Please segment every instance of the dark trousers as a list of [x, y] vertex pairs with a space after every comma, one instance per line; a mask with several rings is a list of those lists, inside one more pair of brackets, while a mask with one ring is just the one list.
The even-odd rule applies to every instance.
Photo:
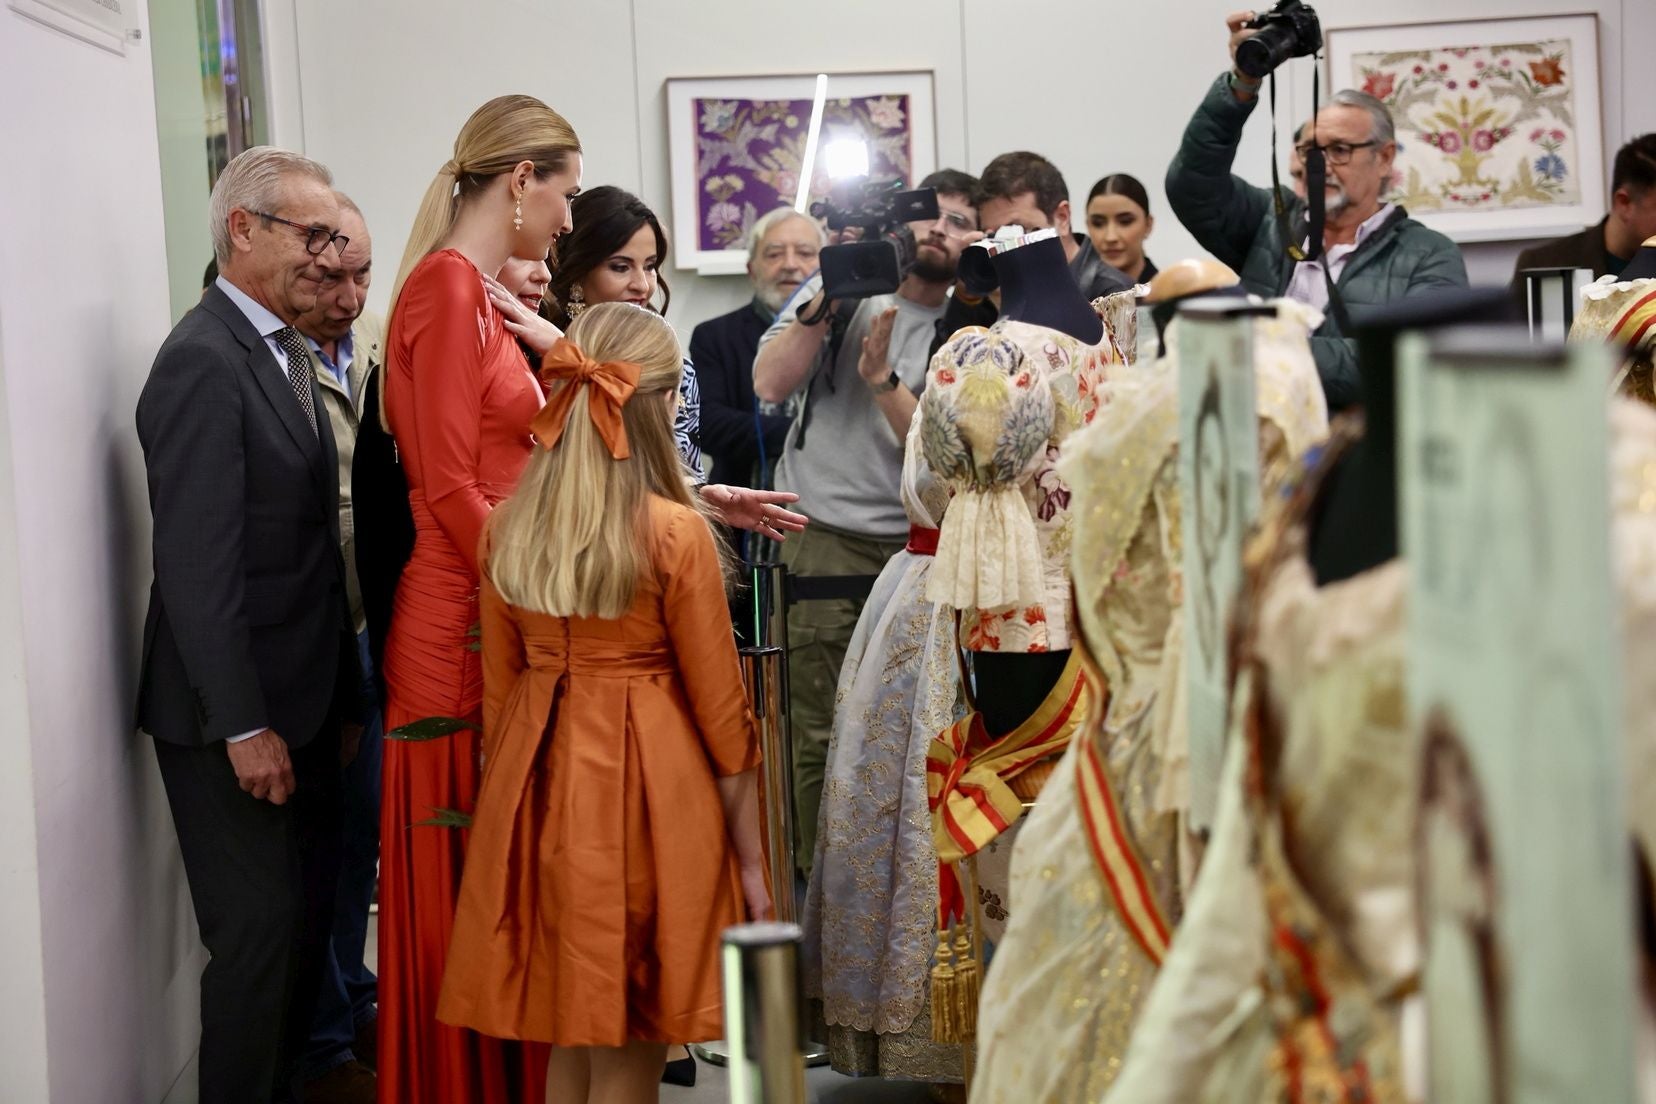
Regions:
[[[834, 599], [803, 601], [791, 607], [787, 613], [789, 709], [793, 748], [794, 801], [796, 813], [796, 865], [807, 876], [814, 860], [820, 805], [840, 672], [864, 604], [863, 600]], [[906, 546], [903, 540], [882, 541], [847, 533], [815, 522], [803, 533], [792, 535], [782, 547], [782, 558], [791, 573], [801, 576], [878, 575], [891, 557]]]
[[[366, 935], [378, 869], [383, 731], [382, 715], [376, 705], [362, 735], [357, 756], [343, 771], [342, 863], [331, 936], [303, 1072], [306, 1080], [317, 1078], [356, 1056], [352, 1048], [356, 1038], [364, 1031], [371, 1031], [376, 1017], [377, 979], [365, 962]], [[364, 698], [375, 701], [374, 669], [366, 630], [358, 636], [359, 657], [364, 675]]]
[[329, 935], [340, 864], [341, 780], [338, 731], [331, 729], [291, 755], [298, 790], [280, 807], [241, 791], [223, 743], [191, 748], [156, 740], [157, 758], [176, 827], [201, 936], [211, 958], [201, 978], [200, 1104], [281, 1104], [291, 1098], [293, 1077], [308, 1034]]

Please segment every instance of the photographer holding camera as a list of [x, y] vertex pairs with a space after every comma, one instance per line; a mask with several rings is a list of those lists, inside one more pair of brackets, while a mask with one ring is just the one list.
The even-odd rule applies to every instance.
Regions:
[[1268, 13], [1240, 12], [1226, 18], [1233, 69], [1218, 78], [1188, 125], [1164, 183], [1170, 207], [1200, 244], [1239, 273], [1245, 290], [1266, 297], [1287, 296], [1319, 308], [1326, 318], [1310, 340], [1331, 413], [1361, 402], [1353, 341], [1342, 335], [1349, 329], [1348, 310], [1377, 306], [1439, 287], [1467, 287], [1467, 274], [1457, 245], [1409, 217], [1401, 206], [1384, 201], [1397, 153], [1393, 122], [1384, 104], [1363, 92], [1342, 90], [1311, 120], [1295, 144], [1312, 186], [1323, 170], [1326, 219], [1319, 242], [1309, 238], [1312, 213], [1306, 200], [1283, 186], [1267, 189], [1251, 185], [1230, 172], [1243, 127], [1254, 109], [1263, 78], [1287, 58], [1313, 55], [1322, 45], [1315, 11], [1298, 0], [1284, 0]]
[[[939, 170], [922, 181], [919, 188], [936, 191], [936, 216], [928, 221], [909, 221], [914, 255], [894, 294], [877, 294], [824, 311], [823, 273], [831, 274], [832, 248], [822, 253], [824, 272], [812, 277], [794, 295], [761, 340], [753, 371], [754, 393], [766, 403], [781, 403], [801, 391], [804, 404], [789, 431], [776, 473], [776, 488], [794, 491], [812, 512], [812, 527], [783, 544], [782, 557], [790, 572], [800, 576], [876, 575], [907, 540], [910, 526], [899, 495], [904, 443], [924, 383], [936, 324], [942, 316], [962, 250], [981, 235], [973, 199], [977, 179], [961, 171]], [[788, 611], [789, 666], [799, 864], [808, 869], [813, 857], [819, 800], [839, 674], [863, 601], [837, 598], [799, 602]]]

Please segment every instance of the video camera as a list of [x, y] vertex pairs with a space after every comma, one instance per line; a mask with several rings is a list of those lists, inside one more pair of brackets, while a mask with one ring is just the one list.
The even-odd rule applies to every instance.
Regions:
[[918, 245], [908, 222], [937, 220], [939, 213], [935, 188], [901, 191], [901, 181], [870, 182], [865, 175], [834, 183], [826, 200], [811, 204], [811, 214], [824, 219], [831, 232], [854, 227], [861, 230], [860, 239], [824, 248], [818, 257], [826, 300], [858, 300], [877, 295], [894, 293], [915, 263]]
[[1322, 47], [1322, 36], [1318, 16], [1312, 7], [1300, 0], [1279, 0], [1275, 7], [1243, 25], [1259, 32], [1243, 41], [1236, 48], [1235, 63], [1238, 70], [1253, 80], [1261, 80], [1284, 62], [1292, 58], [1315, 55]]

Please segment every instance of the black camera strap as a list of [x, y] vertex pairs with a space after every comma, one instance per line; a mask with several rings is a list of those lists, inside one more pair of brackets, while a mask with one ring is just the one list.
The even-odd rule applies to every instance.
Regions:
[[1348, 314], [1323, 254], [1326, 194], [1324, 187], [1326, 179], [1325, 155], [1315, 139], [1315, 120], [1320, 109], [1320, 77], [1313, 75], [1312, 141], [1310, 150], [1304, 158], [1307, 184], [1306, 204], [1308, 218], [1306, 243], [1303, 247], [1294, 236], [1282, 190], [1275, 152], [1277, 148], [1277, 94], [1276, 75], [1274, 70], [1269, 76], [1273, 156], [1271, 160], [1273, 202], [1275, 213], [1287, 256], [1296, 263], [1313, 262], [1320, 269], [1328, 295], [1328, 310], [1343, 335], [1350, 336], [1352, 330]]
[[[1323, 189], [1310, 187], [1313, 158], [1320, 169], [1324, 154], [1315, 141], [1315, 119], [1319, 109], [1320, 80], [1314, 75], [1313, 82], [1312, 148], [1305, 159], [1308, 185], [1306, 199], [1309, 222], [1307, 244], [1304, 248], [1293, 237], [1288, 214], [1288, 206], [1283, 194], [1276, 154], [1278, 146], [1277, 95], [1276, 71], [1269, 73], [1270, 90], [1272, 195], [1275, 215], [1288, 257], [1296, 262], [1315, 260], [1321, 255], [1326, 199]], [[1325, 170], [1317, 172], [1318, 179], [1325, 179]]]
[[822, 378], [828, 391], [832, 393], [836, 390], [835, 377], [840, 353], [843, 347], [849, 325], [858, 304], [825, 300], [821, 310], [812, 317], [819, 322], [826, 315], [829, 328], [824, 359], [818, 365], [807, 380], [802, 395], [800, 410], [798, 414], [799, 432], [795, 435], [794, 448], [798, 450], [804, 447], [812, 416], [812, 393], [818, 379]]

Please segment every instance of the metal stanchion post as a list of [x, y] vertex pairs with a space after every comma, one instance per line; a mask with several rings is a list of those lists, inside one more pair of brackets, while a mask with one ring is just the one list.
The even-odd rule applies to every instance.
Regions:
[[729, 1040], [729, 1101], [733, 1104], [805, 1104], [804, 1029], [799, 991], [799, 956], [802, 937], [798, 925], [783, 923], [758, 923], [733, 927], [724, 932], [721, 965], [727, 1036]]
[[773, 883], [773, 908], [776, 921], [796, 924], [799, 919], [793, 890], [794, 850], [794, 821], [791, 798], [792, 754], [787, 725], [784, 694], [785, 654], [779, 646], [741, 648], [742, 671], [760, 733], [762, 753], [762, 792], [765, 813], [768, 857]]

